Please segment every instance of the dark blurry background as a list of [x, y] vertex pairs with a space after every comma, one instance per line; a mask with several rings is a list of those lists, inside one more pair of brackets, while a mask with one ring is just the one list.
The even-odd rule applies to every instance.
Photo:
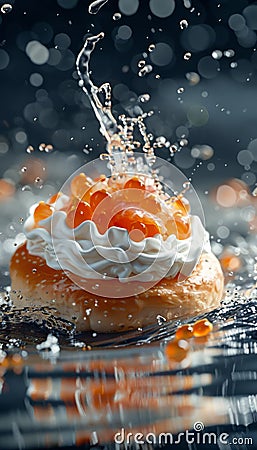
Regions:
[[[256, 50], [257, 2], [242, 0], [109, 0], [96, 15], [89, 14], [88, 7], [91, 2], [87, 0], [11, 0], [7, 3], [1, 0], [0, 29], [0, 163], [1, 175], [17, 182], [19, 178], [15, 174], [31, 154], [44, 160], [48, 165], [56, 164], [58, 154], [72, 155], [67, 164], [76, 156], [78, 165], [96, 157], [104, 148], [105, 142], [98, 130], [98, 124], [85, 95], [79, 87], [75, 67], [75, 59], [87, 35], [105, 31], [105, 37], [98, 45], [93, 55], [91, 64], [93, 81], [98, 85], [108, 81], [112, 84], [114, 113], [133, 114], [133, 109], [137, 104], [146, 111], [154, 110], [155, 114], [147, 120], [148, 131], [157, 136], [164, 136], [171, 144], [180, 143], [183, 149], [175, 154], [173, 161], [197, 186], [209, 187], [232, 175], [241, 178], [253, 189], [256, 181], [257, 141], [257, 122], [256, 111], [257, 89], [257, 54]], [[143, 77], [138, 76], [140, 60], [145, 60], [153, 69]], [[168, 147], [158, 151], [159, 156], [169, 158], [170, 152]], [[148, 93], [151, 101], [143, 102], [137, 96]], [[156, 45], [152, 52], [148, 50], [151, 44]], [[39, 144], [50, 145], [47, 149]]]

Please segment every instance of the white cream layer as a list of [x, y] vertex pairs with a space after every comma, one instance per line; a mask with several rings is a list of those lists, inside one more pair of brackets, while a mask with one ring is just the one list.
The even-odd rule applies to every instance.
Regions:
[[26, 221], [24, 227], [27, 240], [27, 249], [32, 255], [41, 256], [52, 269], [69, 271], [82, 278], [95, 279], [101, 279], [105, 277], [114, 277], [123, 282], [130, 280], [135, 274], [137, 282], [158, 281], [165, 277], [174, 277], [180, 272], [188, 276], [203, 251], [210, 251], [209, 237], [200, 220], [197, 216], [191, 216], [192, 236], [184, 240], [178, 240], [175, 235], [171, 235], [165, 240], [159, 235], [136, 242], [131, 240], [127, 230], [117, 227], [111, 227], [103, 234], [99, 233], [94, 222], [88, 220], [73, 230], [66, 225], [66, 212], [58, 210], [69, 200], [64, 194], [56, 203], [54, 212], [52, 216], [40, 222], [40, 227], [34, 228], [34, 221], [33, 214], [36, 204], [31, 208], [30, 215]]

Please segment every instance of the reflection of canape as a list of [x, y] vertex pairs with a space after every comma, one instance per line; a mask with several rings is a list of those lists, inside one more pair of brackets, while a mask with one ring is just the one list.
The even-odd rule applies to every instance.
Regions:
[[189, 202], [181, 195], [172, 199], [162, 192], [158, 192], [153, 179], [147, 176], [125, 175], [107, 178], [103, 175], [94, 181], [82, 173], [72, 179], [69, 196], [59, 193], [46, 202], [39, 202], [33, 209], [25, 224], [27, 242], [17, 249], [12, 259], [10, 267], [14, 303], [20, 306], [49, 306], [56, 316], [74, 322], [78, 330], [91, 330], [107, 332], [141, 327], [155, 322], [160, 315], [169, 320], [182, 316], [190, 316], [218, 305], [223, 291], [223, 275], [218, 261], [211, 252], [207, 235], [198, 217], [190, 215]]

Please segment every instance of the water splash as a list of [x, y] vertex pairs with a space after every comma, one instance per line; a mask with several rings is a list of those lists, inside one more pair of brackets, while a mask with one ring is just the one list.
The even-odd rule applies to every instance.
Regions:
[[107, 0], [95, 0], [90, 4], [88, 8], [88, 12], [91, 14], [97, 14], [102, 7], [109, 1]]
[[[123, 172], [143, 173], [151, 175], [155, 180], [159, 189], [160, 187], [157, 173], [153, 168], [156, 158], [154, 151], [155, 145], [150, 134], [147, 131], [144, 121], [144, 119], [152, 114], [153, 112], [143, 113], [139, 107], [139, 116], [134, 109], [133, 114], [137, 117], [126, 117], [124, 114], [118, 117], [119, 124], [112, 113], [111, 92], [111, 87], [109, 83], [105, 83], [99, 87], [95, 86], [90, 77], [89, 65], [91, 55], [98, 41], [104, 37], [104, 33], [102, 32], [95, 36], [87, 37], [84, 45], [77, 58], [77, 71], [80, 79], [79, 84], [88, 97], [100, 125], [100, 131], [107, 141], [107, 154], [103, 155], [102, 159], [109, 160], [109, 164], [112, 174], [119, 174]], [[134, 158], [134, 151], [140, 147], [141, 143], [134, 139], [134, 133], [136, 127], [142, 138], [142, 147], [144, 158]]]
[[10, 4], [3, 4], [1, 7], [1, 13], [6, 14], [11, 12], [12, 10], [12, 5]]

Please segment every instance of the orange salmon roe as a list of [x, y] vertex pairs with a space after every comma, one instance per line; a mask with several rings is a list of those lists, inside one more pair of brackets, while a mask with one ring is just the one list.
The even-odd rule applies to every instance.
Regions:
[[79, 199], [81, 199], [92, 185], [93, 181], [83, 173], [80, 173], [80, 174], [73, 178], [71, 182], [71, 192], [73, 196]]
[[124, 184], [124, 188], [126, 189], [128, 188], [141, 189], [145, 189], [145, 185], [143, 181], [136, 177], [134, 177], [130, 179]]
[[151, 215], [142, 210], [137, 209], [133, 208], [128, 208], [130, 209], [125, 209], [121, 211], [114, 215], [110, 222], [109, 227], [114, 226], [124, 228], [130, 231], [137, 229], [141, 230], [145, 237], [152, 237], [162, 232], [159, 226], [154, 220]]
[[95, 210], [98, 205], [105, 199], [108, 197], [110, 197], [110, 194], [104, 190], [103, 189], [101, 190], [95, 191], [90, 197], [90, 205], [93, 211], [94, 210]]
[[178, 362], [182, 361], [187, 356], [189, 349], [189, 345], [187, 341], [185, 340], [172, 340], [167, 344], [166, 349], [166, 356], [170, 359], [174, 360]]
[[67, 215], [66, 220], [67, 225], [71, 228], [75, 228], [77, 227], [85, 221], [90, 220], [92, 216], [92, 212], [91, 208], [89, 204], [85, 202], [79, 202], [77, 208], [75, 209], [70, 210]]
[[35, 209], [34, 214], [34, 220], [37, 224], [40, 221], [45, 219], [51, 216], [53, 212], [52, 207], [43, 201], [41, 201]]
[[185, 217], [178, 211], [174, 213], [173, 217], [168, 220], [166, 224], [166, 227], [169, 235], [174, 234], [176, 235], [178, 239], [182, 240], [187, 239], [190, 235], [191, 231], [191, 227], [190, 220], [189, 216]]
[[190, 211], [190, 205], [187, 199], [179, 197], [172, 203], [172, 205], [173, 207], [184, 215], [187, 215]]
[[52, 204], [56, 202], [58, 198], [62, 195], [61, 192], [57, 192], [57, 193], [50, 197], [49, 201], [48, 199], [48, 204]]
[[213, 326], [211, 322], [210, 323], [208, 319], [203, 319], [199, 320], [193, 324], [193, 333], [194, 337], [202, 337], [207, 335], [213, 330]]
[[184, 324], [177, 328], [175, 335], [176, 339], [189, 339], [193, 337], [193, 327], [189, 324]]

